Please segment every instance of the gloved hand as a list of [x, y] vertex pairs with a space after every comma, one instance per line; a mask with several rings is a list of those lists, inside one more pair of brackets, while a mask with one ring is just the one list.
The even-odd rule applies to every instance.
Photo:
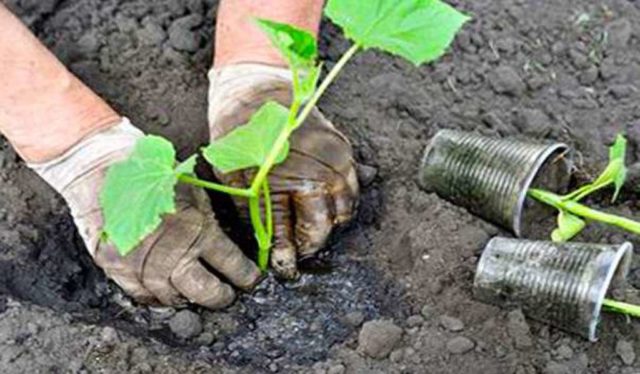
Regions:
[[241, 289], [250, 289], [260, 277], [259, 270], [226, 236], [219, 227], [208, 204], [208, 200], [203, 191], [189, 186], [179, 186], [177, 192], [177, 213], [164, 218], [162, 226], [129, 255], [121, 257], [113, 246], [100, 240], [103, 221], [99, 201], [99, 195], [109, 166], [126, 158], [133, 148], [136, 142], [143, 134], [124, 119], [121, 124], [86, 138], [63, 155], [47, 163], [30, 165], [40, 176], [62, 195], [70, 207], [74, 221], [92, 257], [108, 276], [139, 302], [175, 305], [188, 301], [213, 309], [225, 307], [233, 301], [235, 296], [233, 288], [212, 274], [199, 260], [205, 262]]
[[[273, 169], [269, 178], [273, 203], [274, 225], [274, 243], [271, 255], [271, 264], [275, 271], [285, 278], [294, 278], [298, 275], [296, 263], [297, 259], [314, 254], [323, 246], [333, 227], [349, 220], [353, 215], [358, 199], [359, 191], [352, 149], [349, 142], [316, 108], [305, 123], [295, 131], [290, 140], [290, 153], [287, 160]], [[212, 140], [222, 137], [240, 125], [247, 123], [252, 115], [267, 101], [274, 100], [288, 107], [291, 100], [291, 72], [287, 69], [255, 64], [240, 64], [210, 71], [209, 76], [211, 84], [209, 95], [209, 126]], [[236, 187], [247, 187], [251, 182], [256, 171], [252, 169], [226, 174], [216, 171], [217, 177], [226, 184]], [[247, 215], [247, 199], [235, 199], [241, 214]]]

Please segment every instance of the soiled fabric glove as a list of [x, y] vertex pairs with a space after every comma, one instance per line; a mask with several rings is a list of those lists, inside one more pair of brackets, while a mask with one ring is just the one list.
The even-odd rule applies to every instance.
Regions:
[[[274, 243], [271, 255], [271, 265], [278, 274], [286, 278], [297, 278], [297, 259], [314, 254], [324, 245], [333, 227], [350, 220], [357, 205], [359, 191], [352, 148], [347, 139], [315, 108], [311, 115], [301, 127], [295, 131], [290, 140], [290, 153], [287, 160], [273, 169], [269, 177], [272, 196], [274, 217]], [[219, 138], [241, 125], [247, 123], [252, 115], [267, 101], [274, 100], [288, 107], [291, 100], [291, 72], [287, 69], [256, 64], [241, 64], [210, 71], [209, 122], [212, 141]], [[217, 177], [226, 184], [237, 187], [247, 187], [251, 182], [256, 169], [225, 174], [216, 171]], [[247, 214], [247, 199], [235, 199], [240, 212]]]
[[260, 277], [259, 270], [223, 233], [216, 222], [204, 191], [188, 186], [179, 186], [177, 190], [177, 213], [164, 218], [160, 228], [142, 242], [140, 246], [127, 256], [121, 258], [114, 246], [100, 240], [103, 220], [99, 203], [99, 195], [109, 166], [126, 158], [132, 150], [136, 142], [143, 134], [124, 119], [121, 124], [86, 138], [60, 157], [46, 163], [28, 165], [64, 197], [69, 206], [76, 225], [92, 257], [108, 276], [137, 301], [150, 304], [178, 305], [188, 301], [213, 309], [225, 307], [233, 301], [235, 296], [234, 289], [206, 269], [205, 263], [223, 275], [236, 286], [245, 289], [251, 288]]

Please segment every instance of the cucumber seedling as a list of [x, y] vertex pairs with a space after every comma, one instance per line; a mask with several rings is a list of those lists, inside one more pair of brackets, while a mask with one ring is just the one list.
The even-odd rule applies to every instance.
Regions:
[[595, 192], [610, 186], [614, 187], [612, 202], [616, 200], [626, 180], [627, 170], [625, 163], [625, 157], [627, 141], [623, 135], [618, 135], [614, 143], [609, 150], [609, 163], [603, 172], [592, 182], [578, 188], [574, 191], [562, 196], [551, 192], [538, 189], [530, 189], [527, 195], [558, 210], [557, 227], [552, 233], [551, 237], [553, 241], [558, 242], [568, 241], [581, 232], [586, 226], [586, 220], [597, 221], [618, 227], [635, 234], [640, 234], [640, 223], [631, 219], [599, 211], [580, 203], [582, 199]]
[[[592, 182], [582, 186], [571, 192], [562, 196], [547, 191], [536, 189], [530, 189], [527, 195], [558, 210], [557, 227], [552, 233], [552, 240], [556, 242], [569, 241], [586, 227], [586, 220], [591, 220], [613, 225], [635, 234], [640, 234], [640, 222], [623, 217], [598, 211], [580, 203], [583, 198], [595, 192], [610, 186], [614, 187], [612, 202], [616, 200], [626, 180], [627, 170], [625, 163], [626, 146], [627, 142], [623, 135], [618, 135], [614, 143], [609, 150], [609, 163], [602, 173]], [[606, 311], [619, 313], [640, 318], [640, 306], [609, 299], [603, 299], [603, 306]]]
[[260, 19], [256, 22], [287, 61], [291, 70], [293, 98], [289, 109], [271, 100], [261, 107], [248, 122], [204, 148], [201, 153], [211, 165], [224, 174], [244, 169], [258, 168], [249, 188], [237, 188], [199, 179], [193, 174], [197, 154], [180, 163], [176, 163], [176, 152], [170, 141], [158, 136], [145, 136], [138, 141], [130, 158], [109, 168], [100, 198], [104, 219], [103, 237], [113, 243], [121, 255], [127, 255], [147, 236], [158, 228], [164, 215], [175, 213], [175, 187], [177, 183], [185, 183], [248, 199], [251, 220], [258, 246], [258, 265], [264, 271], [267, 267], [273, 236], [273, 223], [268, 176], [273, 167], [285, 161], [288, 155], [290, 135], [302, 125], [327, 89], [350, 60], [361, 51], [377, 49], [402, 57], [417, 66], [437, 59], [444, 54], [458, 31], [470, 18], [440, 0], [369, 0], [328, 0], [324, 14], [342, 29], [353, 44], [335, 64], [318, 86], [322, 65], [317, 62], [318, 54], [317, 39], [310, 33], [291, 25]]

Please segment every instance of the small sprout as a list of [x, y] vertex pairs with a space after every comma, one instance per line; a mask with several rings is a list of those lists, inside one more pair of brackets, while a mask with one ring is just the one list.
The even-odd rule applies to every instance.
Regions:
[[582, 13], [577, 16], [575, 21], [574, 22], [575, 25], [577, 26], [581, 26], [591, 21], [591, 16], [587, 13]]
[[626, 180], [627, 174], [627, 169], [625, 165], [625, 158], [627, 141], [623, 135], [618, 135], [614, 144], [610, 149], [610, 165], [616, 165], [612, 167], [614, 170], [611, 177], [615, 186], [615, 191], [611, 201], [615, 202]]
[[579, 203], [585, 197], [612, 184], [615, 188], [612, 201], [615, 201], [626, 180], [627, 170], [625, 163], [626, 146], [627, 142], [623, 135], [618, 135], [614, 143], [609, 149], [609, 163], [605, 169], [594, 182], [587, 184], [564, 196], [560, 196], [550, 192], [536, 189], [530, 189], [527, 195], [559, 210], [558, 227], [552, 232], [552, 241], [565, 241], [569, 240], [579, 233], [586, 226], [585, 219], [601, 222], [616, 226], [636, 234], [640, 234], [640, 223], [630, 219], [598, 211]]
[[586, 226], [586, 222], [580, 218], [564, 210], [560, 210], [558, 217], [558, 226], [552, 233], [552, 240], [555, 242], [565, 242], [571, 240], [575, 236], [581, 232]]

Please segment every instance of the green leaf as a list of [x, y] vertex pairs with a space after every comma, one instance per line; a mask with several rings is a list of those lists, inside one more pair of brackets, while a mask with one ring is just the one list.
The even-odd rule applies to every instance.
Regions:
[[256, 19], [258, 25], [267, 35], [273, 44], [281, 53], [292, 67], [299, 68], [304, 68], [313, 67], [318, 54], [318, 48], [316, 38], [308, 31], [286, 24], [264, 19]]
[[317, 87], [318, 81], [319, 80], [322, 68], [322, 65], [311, 67], [308, 71], [302, 78], [300, 82], [300, 87], [299, 92], [295, 95], [299, 95], [300, 101], [304, 102], [310, 99], [313, 95]]
[[559, 213], [557, 222], [558, 226], [552, 233], [552, 240], [555, 242], [564, 242], [570, 240], [583, 230], [586, 226], [586, 222], [580, 218], [568, 212], [561, 210]]
[[620, 134], [616, 138], [614, 143], [609, 150], [609, 163], [605, 169], [592, 184], [592, 190], [596, 190], [605, 186], [612, 184], [615, 186], [615, 190], [612, 201], [616, 200], [622, 187], [626, 181], [627, 171], [625, 164], [625, 158], [627, 141], [624, 136]]
[[623, 134], [618, 134], [614, 143], [609, 150], [609, 156], [610, 160], [625, 160], [627, 141]]
[[100, 195], [100, 199], [104, 220], [103, 235], [116, 246], [120, 255], [125, 255], [132, 251], [144, 238], [155, 231], [161, 223], [163, 214], [175, 213], [175, 186], [178, 181], [177, 177], [180, 172], [189, 171], [193, 172], [196, 158], [191, 158], [176, 168], [175, 153], [173, 145], [164, 138], [157, 136], [146, 136], [137, 141], [133, 151], [129, 158], [119, 163], [112, 165], [107, 172], [105, 182]]
[[351, 39], [364, 48], [378, 48], [405, 58], [416, 65], [435, 60], [444, 54], [458, 31], [470, 18], [447, 4], [439, 0], [371, 0], [367, 1], [359, 0], [329, 0], [325, 10], [326, 14], [333, 22], [342, 27], [347, 37]]
[[[237, 128], [224, 137], [215, 141], [203, 149], [203, 156], [210, 164], [224, 173], [228, 173], [239, 170], [261, 166], [265, 161], [276, 140], [286, 125], [289, 113], [288, 109], [275, 102], [271, 101], [265, 104], [253, 115], [248, 123]], [[276, 160], [276, 164], [283, 162], [287, 157], [289, 149], [288, 141]]]
[[197, 159], [198, 155], [196, 154], [190, 157], [186, 160], [181, 163], [180, 162], [176, 168], [176, 173], [179, 174], [194, 175], [196, 171], [194, 171], [197, 161]]
[[627, 169], [625, 165], [625, 161], [627, 141], [623, 135], [619, 134], [616, 138], [615, 142], [610, 148], [610, 162], [618, 161], [619, 165], [617, 172], [614, 174], [613, 179], [615, 187], [615, 191], [613, 196], [612, 201], [616, 200], [626, 180], [627, 174]]

